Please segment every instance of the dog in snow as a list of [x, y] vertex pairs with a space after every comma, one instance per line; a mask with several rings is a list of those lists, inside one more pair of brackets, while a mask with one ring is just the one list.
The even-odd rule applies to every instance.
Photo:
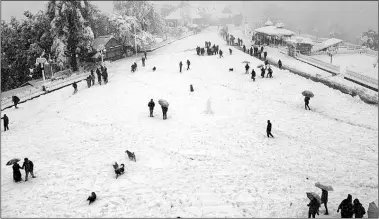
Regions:
[[88, 197], [87, 201], [89, 201], [89, 205], [95, 201], [96, 199], [96, 195], [94, 191], [93, 193], [92, 191], [91, 196]]
[[232, 72], [233, 70], [233, 68], [229, 68], [229, 72]]
[[134, 151], [133, 153], [127, 150], [126, 149], [127, 156], [128, 154], [129, 159], [133, 161], [133, 159], [136, 163], [136, 159]]
[[116, 161], [114, 165], [113, 165], [115, 172], [116, 176], [116, 180], [120, 175], [124, 174], [124, 164], [121, 164], [119, 168], [119, 166]]

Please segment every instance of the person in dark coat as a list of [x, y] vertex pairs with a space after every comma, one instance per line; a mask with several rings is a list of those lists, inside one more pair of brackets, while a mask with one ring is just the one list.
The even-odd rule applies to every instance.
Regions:
[[273, 139], [274, 137], [271, 133], [272, 127], [272, 125], [269, 119], [267, 122], [267, 124], [268, 122], [266, 132], [267, 132], [267, 136], [269, 139], [270, 135]]
[[190, 62], [187, 58], [187, 63], [186, 61], [187, 65], [187, 70], [191, 69], [190, 68]]
[[254, 68], [251, 73], [251, 80], [252, 78], [254, 82], [255, 81], [256, 73], [254, 70]]
[[76, 94], [78, 90], [77, 89], [77, 85], [75, 81], [72, 85], [74, 89], [74, 93], [72, 94]]
[[180, 72], [181, 74], [182, 71], [182, 66], [183, 64], [181, 60], [179, 64]]
[[353, 206], [353, 214], [355, 214], [355, 218], [363, 218], [363, 217], [366, 213], [365, 209], [359, 201], [358, 199], [355, 199], [353, 203], [354, 203]]
[[264, 64], [265, 64], [266, 67], [269, 63], [268, 60], [265, 60]]
[[146, 58], [142, 57], [142, 66], [145, 67], [145, 59]]
[[21, 173], [20, 169], [21, 169], [20, 165], [18, 163], [14, 163], [12, 167], [13, 171], [13, 178], [15, 182], [20, 182], [22, 179]]
[[24, 158], [24, 162], [21, 168], [22, 169], [26, 168], [25, 169], [25, 181], [29, 180], [28, 179], [28, 174], [30, 173], [33, 179], [34, 178], [35, 178], [33, 171], [34, 165], [32, 161], [28, 160], [28, 158]]
[[204, 56], [205, 52], [205, 50], [206, 49], [202, 48], [201, 48], [200, 52], [201, 50], [201, 55]]
[[20, 99], [16, 96], [12, 96], [12, 100], [16, 109], [18, 108], [17, 105], [20, 101]]
[[230, 47], [229, 50], [230, 55], [232, 55], [232, 49]]
[[313, 217], [314, 219], [316, 214], [319, 215], [319, 209], [320, 205], [316, 198], [313, 198], [309, 204], [306, 206], [309, 206], [308, 217], [309, 218], [311, 218], [312, 215], [312, 219]]
[[262, 45], [261, 50], [261, 52], [262, 54], [264, 49]]
[[243, 52], [246, 53], [246, 47], [247, 46], [243, 45]]
[[265, 70], [262, 65], [261, 70], [261, 77], [264, 78], [265, 74]]
[[94, 72], [95, 71], [91, 70], [91, 75], [92, 87], [95, 83], [95, 77]]
[[86, 79], [87, 85], [89, 89], [91, 86], [91, 75], [89, 75]]
[[250, 67], [247, 63], [245, 66], [245, 70], [246, 70], [245, 74], [248, 74], [249, 73], [249, 69]]
[[101, 86], [101, 80], [102, 82], [101, 77], [102, 76], [99, 68], [97, 68], [96, 71], [98, 82]]
[[223, 57], [223, 51], [221, 50], [219, 50], [219, 56], [220, 58]]
[[217, 45], [216, 48], [216, 54], [219, 54], [219, 45]]
[[309, 98], [308, 96], [304, 98], [305, 106], [306, 111], [307, 109], [307, 107], [309, 111], [310, 109], [309, 105], [310, 97]]
[[323, 203], [326, 210], [325, 215], [329, 215], [327, 206], [328, 198], [328, 191], [327, 191], [323, 189], [322, 188], [321, 203]]
[[152, 98], [148, 104], [148, 105], [150, 112], [150, 117], [155, 117], [153, 116], [153, 112], [155, 105], [155, 104]]
[[105, 66], [104, 69], [102, 73], [104, 84], [107, 84], [108, 82], [108, 74], [107, 69]]
[[264, 51], [264, 58], [266, 61], [267, 57], [267, 51]]
[[269, 66], [268, 71], [267, 77], [268, 77], [272, 78], [272, 74], [273, 72], [271, 68]]
[[0, 118], [4, 120], [4, 125], [3, 123], [4, 127], [4, 131], [9, 130], [9, 126], [8, 128], [9, 123], [9, 119], [5, 113], [3, 117]]
[[92, 191], [91, 196], [88, 197], [87, 201], [89, 201], [89, 205], [95, 201], [97, 197], [94, 191], [93, 193]]
[[168, 107], [166, 106], [161, 106], [163, 115], [163, 120], [166, 120], [167, 119], [167, 115]]
[[349, 193], [347, 199], [344, 199], [340, 204], [337, 210], [337, 214], [341, 208], [341, 218], [351, 218], [353, 214], [353, 210], [352, 199], [351, 193], [350, 195]]
[[197, 47], [196, 50], [198, 57], [200, 54], [200, 47]]
[[147, 53], [148, 52], [144, 51], [144, 57], [147, 61]]
[[279, 69], [282, 69], [282, 63], [280, 59], [279, 59], [278, 63]]

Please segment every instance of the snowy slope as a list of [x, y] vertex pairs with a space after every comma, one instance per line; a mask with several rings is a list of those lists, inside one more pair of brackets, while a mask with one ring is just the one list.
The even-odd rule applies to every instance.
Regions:
[[[110, 75], [109, 84], [88, 89], [84, 83], [79, 84], [79, 93], [72, 96], [72, 86], [20, 105], [20, 110], [10, 109], [4, 111], [10, 118], [10, 131], [2, 132], [1, 149], [2, 217], [229, 217], [306, 217], [308, 200], [304, 192], [313, 191], [322, 194], [313, 184], [317, 181], [332, 184], [336, 191], [329, 193], [329, 210], [333, 217], [338, 217], [336, 210], [340, 202], [350, 193], [367, 207], [369, 202], [378, 202], [378, 110], [376, 106], [367, 105], [360, 100], [288, 72], [274, 68], [274, 79], [258, 78], [253, 83], [248, 75], [244, 75], [244, 60], [251, 61], [254, 68], [261, 62], [237, 50], [229, 57], [227, 47], [215, 30], [202, 33], [171, 44], [148, 56], [147, 65], [144, 69], [139, 61], [139, 69], [135, 74], [130, 73], [130, 62], [121, 60], [108, 69]], [[12, 169], [4, 163], [14, 157], [27, 157], [35, 163], [36, 178], [19, 184], [12, 182]], [[203, 47], [205, 39], [219, 45], [225, 53], [223, 60], [213, 56], [198, 57], [193, 49], [198, 45]], [[311, 90], [316, 94], [310, 103], [311, 111], [304, 111], [302, 92], [306, 89]], [[126, 164], [126, 174], [116, 180], [112, 166], [115, 161]], [[162, 120], [162, 113], [157, 102], [161, 97], [170, 103], [167, 120]], [[178, 62], [191, 59], [191, 70], [178, 73]], [[147, 103], [152, 97], [156, 103], [155, 118], [149, 118]], [[274, 139], [266, 139], [265, 130], [268, 118], [272, 122]], [[98, 194], [98, 200], [90, 206], [85, 201], [92, 190]], [[127, 149], [136, 153], [137, 162], [129, 162], [124, 152]], [[207, 98], [211, 99], [214, 115], [204, 114]], [[189, 93], [190, 83], [194, 86], [195, 92]], [[158, 67], [156, 72], [150, 71], [153, 66]], [[234, 68], [234, 72], [229, 72], [228, 68]]]

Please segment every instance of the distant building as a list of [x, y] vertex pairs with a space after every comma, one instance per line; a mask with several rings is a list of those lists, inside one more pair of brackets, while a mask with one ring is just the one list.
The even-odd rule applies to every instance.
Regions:
[[123, 45], [116, 40], [113, 36], [107, 35], [109, 36], [100, 36], [94, 39], [92, 43], [92, 48], [97, 52], [91, 57], [96, 60], [101, 59], [101, 53], [100, 51], [105, 48], [106, 52], [102, 54], [104, 55], [103, 59], [106, 60], [116, 60], [122, 58], [123, 52]]

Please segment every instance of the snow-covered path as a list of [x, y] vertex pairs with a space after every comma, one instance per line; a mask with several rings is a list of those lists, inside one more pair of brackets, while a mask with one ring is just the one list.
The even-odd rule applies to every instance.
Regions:
[[[10, 132], [1, 132], [1, 174], [2, 192], [1, 203], [2, 217], [229, 217], [306, 217], [309, 201], [304, 192], [313, 191], [322, 194], [314, 185], [317, 180], [333, 185], [335, 191], [329, 193], [329, 210], [333, 217], [340, 217], [335, 212], [339, 204], [349, 193], [363, 203], [366, 209], [369, 202], [378, 202], [378, 108], [323, 85], [275, 68], [272, 80], [258, 78], [253, 83], [248, 75], [244, 75], [244, 60], [251, 61], [254, 68], [261, 62], [235, 49], [232, 57], [228, 53], [224, 41], [217, 36], [217, 31], [207, 31], [171, 44], [148, 56], [147, 66], [143, 69], [140, 62], [137, 73], [130, 73], [130, 63], [121, 61], [109, 68], [110, 77], [108, 85], [87, 89], [85, 83], [79, 84], [79, 93], [73, 96], [71, 86], [23, 104], [17, 110], [11, 109], [3, 111], [10, 117]], [[37, 178], [18, 184], [12, 182], [12, 169], [4, 163], [14, 157], [29, 157], [34, 163]], [[218, 44], [225, 53], [223, 60], [213, 56], [198, 57], [194, 49], [197, 45], [203, 46], [205, 40]], [[314, 92], [315, 96], [310, 103], [311, 111], [304, 111], [302, 92], [307, 89]], [[112, 166], [115, 161], [126, 164], [126, 174], [116, 180]], [[167, 120], [162, 120], [162, 114], [157, 100], [161, 98], [170, 102]], [[155, 118], [148, 117], [147, 103], [152, 97], [156, 103]], [[178, 61], [185, 63], [188, 58], [191, 62], [191, 70], [179, 73]], [[265, 131], [267, 120], [272, 122], [274, 139], [267, 139]], [[85, 200], [93, 190], [98, 194], [98, 200], [90, 206]], [[211, 99], [214, 115], [204, 114], [207, 98]], [[129, 161], [125, 153], [127, 149], [136, 153], [137, 162]], [[194, 86], [195, 92], [189, 92], [190, 83]], [[150, 71], [154, 65], [158, 68], [156, 72]], [[228, 68], [234, 68], [234, 72], [229, 72]]]

